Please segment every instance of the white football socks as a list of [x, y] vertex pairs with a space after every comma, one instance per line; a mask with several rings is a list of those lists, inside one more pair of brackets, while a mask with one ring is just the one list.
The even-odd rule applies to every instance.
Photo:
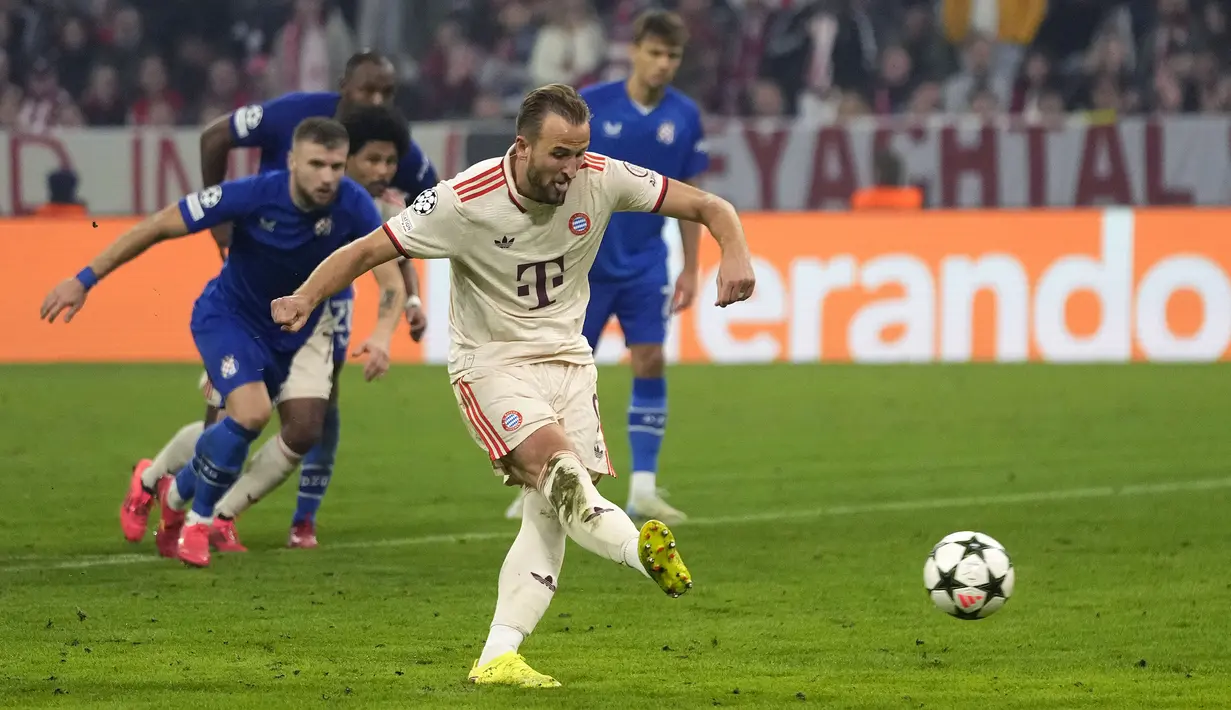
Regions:
[[191, 499], [186, 499], [181, 496], [177, 483], [174, 479], [168, 489], [167, 498], [167, 503], [170, 508], [177, 511], [184, 511], [190, 505]]
[[193, 459], [196, 443], [203, 431], [205, 425], [200, 420], [183, 426], [162, 448], [154, 459], [152, 465], [142, 473], [142, 485], [149, 491], [155, 490], [159, 479], [166, 475], [175, 475]]
[[621, 507], [610, 502], [599, 493], [589, 473], [575, 453], [567, 451], [556, 454], [550, 460], [542, 488], [546, 498], [554, 509], [566, 534], [584, 548], [596, 554], [634, 569], [649, 577], [639, 559], [638, 550], [639, 530]]
[[563, 561], [566, 537], [552, 507], [541, 493], [531, 490], [525, 494], [521, 528], [508, 553], [500, 571], [497, 602], [489, 635], [479, 660], [481, 666], [508, 652], [516, 652], [524, 638], [530, 634], [546, 612], [556, 590]]
[[656, 477], [656, 473], [644, 471], [635, 471], [631, 474], [630, 489], [630, 500], [646, 499], [657, 497]]
[[218, 503], [215, 507], [215, 514], [234, 519], [285, 481], [301, 462], [303, 456], [290, 450], [280, 435], [268, 439], [252, 458], [244, 472]]
[[198, 524], [212, 525], [213, 517], [206, 518], [191, 510], [189, 510], [185, 518], [185, 526], [192, 526]]

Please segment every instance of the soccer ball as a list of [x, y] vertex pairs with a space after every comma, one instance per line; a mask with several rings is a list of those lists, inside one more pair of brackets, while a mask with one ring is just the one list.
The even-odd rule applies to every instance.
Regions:
[[1009, 555], [998, 541], [983, 533], [968, 531], [951, 533], [935, 545], [925, 561], [923, 575], [925, 588], [934, 604], [942, 611], [963, 620], [973, 620], [986, 618], [1004, 606], [1014, 589], [1015, 573]]

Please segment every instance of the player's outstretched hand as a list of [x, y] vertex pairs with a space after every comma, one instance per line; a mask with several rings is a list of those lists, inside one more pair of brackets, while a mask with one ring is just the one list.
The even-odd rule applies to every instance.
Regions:
[[695, 271], [685, 270], [677, 277], [672, 303], [672, 313], [678, 313], [690, 307], [695, 299], [698, 288], [698, 275]]
[[389, 370], [391, 360], [388, 347], [372, 338], [368, 338], [356, 351], [352, 353], [352, 357], [369, 356], [364, 368], [364, 379], [369, 382], [384, 376]]
[[53, 323], [58, 315], [67, 309], [63, 319], [64, 323], [69, 323], [75, 315], [84, 305], [87, 295], [85, 286], [76, 278], [68, 278], [58, 284], [45, 298], [40, 310], [40, 318]]
[[306, 323], [313, 311], [313, 307], [308, 298], [300, 295], [291, 295], [274, 300], [271, 304], [271, 315], [274, 322], [282, 326], [282, 331], [298, 332]]
[[724, 253], [720, 265], [717, 280], [718, 299], [715, 305], [722, 307], [747, 299], [752, 295], [755, 285], [755, 276], [750, 257], [745, 253], [728, 255]]
[[427, 326], [427, 318], [422, 306], [413, 305], [405, 308], [405, 317], [410, 329], [411, 337], [414, 342], [420, 342]]

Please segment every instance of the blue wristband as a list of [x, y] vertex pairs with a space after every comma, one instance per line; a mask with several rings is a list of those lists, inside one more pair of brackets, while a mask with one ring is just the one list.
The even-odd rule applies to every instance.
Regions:
[[91, 267], [87, 266], [78, 273], [75, 278], [84, 286], [87, 291], [94, 287], [98, 282], [98, 278], [94, 271]]

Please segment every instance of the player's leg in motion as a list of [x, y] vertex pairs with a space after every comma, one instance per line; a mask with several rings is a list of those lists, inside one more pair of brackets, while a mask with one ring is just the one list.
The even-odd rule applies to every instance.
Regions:
[[234, 532], [234, 520], [254, 504], [260, 501], [288, 478], [300, 464], [304, 457], [319, 441], [327, 404], [327, 396], [319, 398], [298, 398], [281, 401], [277, 406], [282, 425], [278, 435], [269, 439], [255, 454], [243, 474], [217, 504], [216, 511], [214, 543], [221, 551], [244, 551]]
[[672, 524], [683, 522], [688, 516], [664, 502], [657, 486], [659, 456], [667, 424], [667, 391], [664, 350], [672, 293], [665, 280], [653, 279], [625, 284], [614, 306], [629, 348], [634, 379], [628, 412], [627, 428], [632, 459], [632, 471], [627, 511], [633, 518], [644, 519], [656, 518]]
[[276, 392], [286, 379], [294, 353], [281, 354], [271, 351], [264, 340], [252, 336], [244, 324], [228, 309], [203, 296], [194, 306], [190, 323], [193, 338], [225, 414], [218, 422], [206, 428], [198, 440], [192, 461], [173, 478], [164, 478], [159, 487], [162, 510], [158, 533], [160, 554], [172, 552], [176, 558], [191, 566], [207, 566], [210, 558], [210, 532], [217, 503], [239, 477], [251, 445], [272, 416], [271, 390]]
[[[523, 526], [502, 568], [498, 601], [487, 644], [469, 676], [473, 682], [538, 687], [558, 686], [558, 682], [531, 669], [516, 650], [545, 612], [552, 593], [558, 585], [563, 546], [560, 532], [594, 553], [644, 574], [672, 596], [679, 596], [692, 586], [691, 578], [678, 553], [672, 532], [660, 521], [650, 521], [639, 531], [623, 510], [600, 495], [592, 476], [600, 470], [609, 471], [594, 387], [595, 369], [552, 364], [519, 368], [523, 374], [536, 367], [571, 371], [561, 390], [573, 393], [557, 415], [527, 382], [503, 371], [461, 380], [455, 385], [461, 406], [476, 437], [513, 479], [529, 487], [522, 512]], [[568, 421], [573, 438], [558, 421]], [[576, 378], [590, 378], [583, 384], [573, 383]], [[494, 418], [486, 412], [503, 412]]]
[[296, 509], [293, 516], [287, 544], [291, 548], [315, 548], [318, 544], [316, 533], [316, 515], [331, 480], [340, 436], [340, 416], [337, 402], [334, 398], [329, 403], [323, 418], [322, 432], [319, 443], [306, 454], [301, 472]]
[[282, 424], [279, 434], [267, 441], [253, 457], [244, 473], [217, 505], [214, 541], [219, 550], [243, 550], [234, 531], [234, 520], [241, 514], [276, 488], [292, 474], [308, 452], [319, 443], [331, 391], [332, 358], [331, 354], [332, 334], [329, 322], [320, 322], [307, 341], [294, 353], [289, 365], [289, 374], [279, 390], [278, 412]]
[[546, 612], [557, 588], [565, 550], [566, 535], [550, 503], [536, 490], [526, 489], [521, 513], [522, 521], [521, 528], [506, 557], [499, 574], [497, 603], [487, 641], [470, 674], [472, 681], [519, 685], [523, 687], [554, 687], [560, 684], [554, 679], [531, 669], [518, 653], [521, 642], [529, 635]]
[[[583, 334], [592, 350], [596, 349], [598, 342], [605, 327], [613, 313], [614, 302], [619, 290], [610, 284], [599, 282], [591, 281], [591, 297], [587, 304], [587, 310], [583, 325]], [[523, 496], [525, 489], [519, 486], [517, 495], [504, 514], [507, 519], [520, 519], [522, 515]]]
[[[164, 502], [159, 534], [170, 537], [180, 527], [175, 556], [187, 565], [207, 567], [210, 555], [210, 532], [216, 504], [239, 477], [252, 442], [257, 438], [272, 414], [272, 407], [264, 381], [244, 383], [227, 394], [224, 401], [227, 415], [216, 423], [206, 428], [198, 440], [192, 461], [160, 488]], [[186, 517], [174, 515], [188, 507], [190, 500], [192, 505]]]
[[[121, 509], [121, 522], [125, 537], [132, 542], [140, 542], [148, 526], [149, 509], [158, 497], [158, 486], [163, 479], [175, 475], [190, 462], [195, 452], [196, 443], [205, 427], [216, 422], [219, 416], [221, 400], [209, 381], [208, 374], [202, 372], [198, 386], [205, 398], [207, 406], [204, 421], [192, 422], [181, 427], [153, 459], [141, 459], [134, 468], [129, 490]], [[160, 552], [169, 557], [174, 557], [176, 540], [171, 540], [169, 547], [167, 537], [163, 536], [160, 541]]]
[[148, 527], [149, 511], [158, 494], [157, 489], [160, 480], [177, 472], [190, 461], [195, 451], [196, 443], [204, 429], [204, 422], [196, 421], [183, 426], [159, 452], [153, 460], [143, 459], [134, 467], [128, 493], [121, 507], [120, 519], [125, 538], [131, 542], [142, 541]]
[[348, 353], [353, 299], [348, 297], [337, 297], [327, 303], [333, 318], [333, 387], [319, 443], [305, 456], [301, 473], [296, 508], [292, 521], [287, 546], [293, 548], [313, 548], [317, 546], [316, 527], [316, 516], [332, 477], [340, 438], [340, 415], [338, 407], [338, 381]]

